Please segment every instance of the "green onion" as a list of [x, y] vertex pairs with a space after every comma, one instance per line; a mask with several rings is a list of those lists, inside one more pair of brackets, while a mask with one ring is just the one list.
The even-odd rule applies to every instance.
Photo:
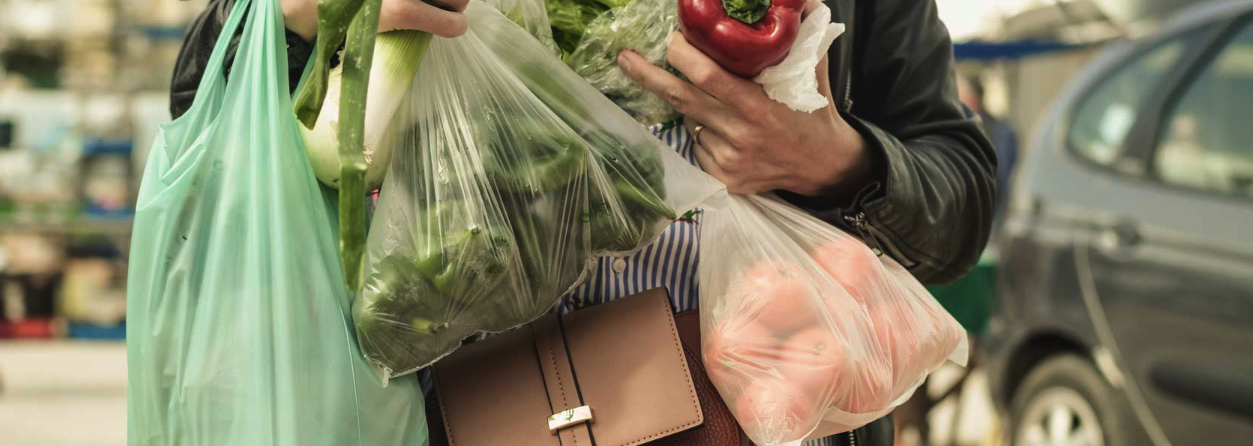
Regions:
[[312, 128], [317, 120], [326, 95], [331, 59], [348, 33], [349, 24], [362, 6], [365, 0], [319, 0], [317, 9], [318, 21], [318, 36], [315, 46], [315, 65], [295, 103], [296, 118], [307, 128]]
[[[416, 31], [394, 31], [377, 35], [374, 47], [370, 77], [368, 96], [365, 102], [365, 127], [362, 153], [366, 164], [365, 191], [373, 191], [381, 186], [390, 162], [392, 145], [385, 144], [384, 136], [395, 113], [406, 94], [431, 42], [432, 34]], [[341, 104], [342, 64], [330, 71], [323, 110], [312, 129], [301, 128], [307, 152], [315, 174], [322, 183], [333, 188], [339, 188], [342, 168], [337, 144]]]

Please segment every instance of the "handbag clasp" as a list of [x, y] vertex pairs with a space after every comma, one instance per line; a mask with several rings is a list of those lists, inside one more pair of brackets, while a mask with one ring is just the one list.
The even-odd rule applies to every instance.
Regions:
[[561, 430], [570, 427], [586, 423], [594, 423], [594, 417], [590, 406], [583, 406], [570, 409], [551, 415], [548, 419], [548, 426], [551, 433], [555, 435]]

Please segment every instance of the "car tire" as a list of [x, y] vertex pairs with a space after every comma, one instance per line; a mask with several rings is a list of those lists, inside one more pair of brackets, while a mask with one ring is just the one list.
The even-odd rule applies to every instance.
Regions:
[[1126, 398], [1099, 373], [1092, 362], [1076, 354], [1062, 354], [1045, 359], [1030, 371], [1018, 387], [1011, 403], [1008, 436], [1010, 446], [1072, 445], [1081, 446], [1142, 446], [1152, 444], [1135, 433], [1143, 432]]

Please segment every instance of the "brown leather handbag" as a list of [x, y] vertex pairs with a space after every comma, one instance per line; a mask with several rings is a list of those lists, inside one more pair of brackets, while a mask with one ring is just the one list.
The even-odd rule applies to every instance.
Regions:
[[644, 445], [724, 446], [751, 445], [706, 375], [701, 361], [699, 316], [695, 311], [673, 316], [666, 290], [658, 289], [569, 314], [547, 316], [527, 326], [465, 346], [434, 365], [435, 396], [428, 399], [427, 415], [432, 446], [623, 446]]

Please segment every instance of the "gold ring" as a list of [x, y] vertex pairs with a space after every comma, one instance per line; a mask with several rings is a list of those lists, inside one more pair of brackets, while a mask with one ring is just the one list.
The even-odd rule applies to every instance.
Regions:
[[698, 146], [701, 145], [700, 136], [701, 132], [705, 129], [705, 125], [697, 125], [693, 130], [693, 135], [694, 141]]

